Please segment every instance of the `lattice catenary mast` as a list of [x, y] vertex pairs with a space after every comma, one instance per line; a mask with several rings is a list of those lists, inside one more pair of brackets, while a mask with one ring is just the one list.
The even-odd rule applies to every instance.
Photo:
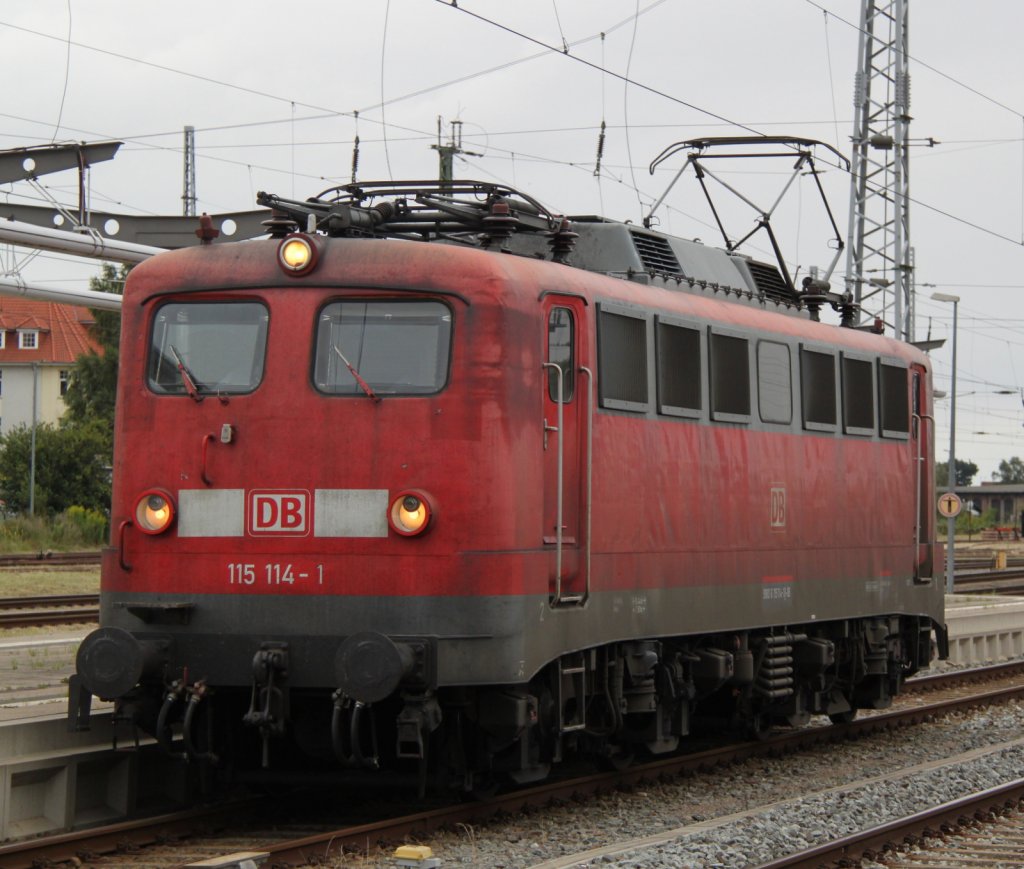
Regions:
[[185, 126], [184, 131], [184, 183], [182, 199], [183, 203], [183, 216], [196, 216], [196, 205], [197, 201], [196, 190], [195, 151], [195, 131], [193, 126]]
[[909, 227], [909, 187], [908, 140], [910, 91], [908, 64], [908, 0], [863, 0], [859, 48], [859, 60], [855, 83], [855, 114], [852, 155], [850, 211], [846, 274], [847, 288], [861, 307], [865, 319], [881, 318], [901, 340], [914, 340], [914, 269]]

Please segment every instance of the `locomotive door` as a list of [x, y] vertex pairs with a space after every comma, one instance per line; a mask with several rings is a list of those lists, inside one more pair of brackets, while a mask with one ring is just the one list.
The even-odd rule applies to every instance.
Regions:
[[543, 469], [544, 495], [542, 537], [544, 548], [548, 553], [549, 591], [553, 605], [583, 605], [589, 592], [590, 544], [590, 448], [593, 411], [593, 385], [591, 371], [580, 363], [587, 344], [585, 337], [585, 302], [581, 298], [551, 294], [543, 297], [545, 331], [542, 369]]
[[917, 512], [915, 540], [916, 545], [914, 579], [919, 582], [929, 582], [934, 575], [935, 509], [934, 473], [927, 458], [933, 454], [934, 420], [927, 405], [926, 374], [921, 366], [915, 365], [910, 367], [912, 411], [911, 442], [912, 455], [916, 469], [917, 482], [916, 489]]

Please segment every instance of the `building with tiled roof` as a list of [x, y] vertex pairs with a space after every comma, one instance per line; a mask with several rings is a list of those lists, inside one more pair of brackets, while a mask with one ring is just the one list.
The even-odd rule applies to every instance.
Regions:
[[78, 356], [91, 349], [99, 351], [99, 346], [91, 337], [87, 328], [95, 319], [87, 308], [13, 297], [0, 297], [0, 434], [5, 434], [20, 425], [30, 425], [34, 422], [57, 423], [64, 411], [63, 398], [67, 391], [71, 371]]

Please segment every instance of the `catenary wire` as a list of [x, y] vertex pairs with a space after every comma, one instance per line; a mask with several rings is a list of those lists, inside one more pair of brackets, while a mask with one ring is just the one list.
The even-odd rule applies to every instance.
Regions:
[[55, 142], [60, 130], [70, 76], [71, 52], [72, 15], [71, 0], [67, 0], [67, 10], [68, 22], [66, 43], [65, 70], [63, 85], [57, 119], [51, 143]]

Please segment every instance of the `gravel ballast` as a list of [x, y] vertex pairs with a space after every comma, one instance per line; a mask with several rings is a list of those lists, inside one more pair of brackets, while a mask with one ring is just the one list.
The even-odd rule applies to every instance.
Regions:
[[[1014, 703], [843, 743], [834, 744], [776, 759], [755, 758], [724, 769], [588, 799], [584, 803], [555, 806], [484, 826], [464, 827], [426, 839], [443, 867], [462, 865], [500, 869], [615, 866], [642, 869], [693, 867], [731, 869], [754, 865], [1024, 776], [1024, 704]], [[353, 855], [340, 865], [395, 866], [393, 859]], [[952, 766], [938, 763], [973, 750], [976, 756]], [[594, 849], [614, 847], [616, 853], [594, 854]]]

